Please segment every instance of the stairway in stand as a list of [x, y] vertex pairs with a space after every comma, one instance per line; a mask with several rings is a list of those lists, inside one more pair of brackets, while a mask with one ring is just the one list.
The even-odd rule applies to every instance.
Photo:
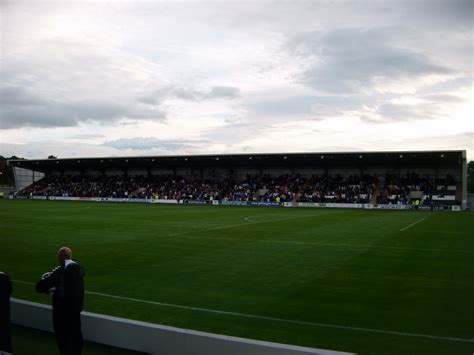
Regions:
[[369, 203], [373, 205], [377, 204], [377, 197], [381, 195], [381, 190], [382, 182], [380, 178], [378, 176], [376, 179], [376, 186], [374, 191], [370, 198], [370, 199]]

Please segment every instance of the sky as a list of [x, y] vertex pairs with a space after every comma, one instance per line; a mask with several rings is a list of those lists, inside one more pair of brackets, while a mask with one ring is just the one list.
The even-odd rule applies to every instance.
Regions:
[[473, 29], [474, 1], [470, 0], [270, 1], [114, 1], [0, 1], [0, 155], [39, 159], [53, 155], [61, 158], [74, 157], [301, 152], [448, 150], [467, 150], [468, 159], [474, 160], [474, 90]]

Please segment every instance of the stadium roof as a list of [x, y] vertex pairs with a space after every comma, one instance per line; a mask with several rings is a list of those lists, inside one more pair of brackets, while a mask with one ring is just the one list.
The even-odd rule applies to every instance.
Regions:
[[20, 159], [8, 160], [9, 165], [47, 173], [51, 171], [66, 170], [76, 170], [145, 169], [162, 168], [166, 169], [185, 168], [237, 168], [241, 167], [252, 168], [278, 167], [291, 168], [311, 167], [315, 168], [348, 167], [364, 168], [381, 166], [400, 167], [459, 167], [466, 158], [466, 153], [463, 149], [458, 151], [410, 151], [388, 152], [352, 152], [290, 153], [238, 154], [150, 156], [119, 157], [79, 158], [51, 159], [36, 159], [32, 160]]

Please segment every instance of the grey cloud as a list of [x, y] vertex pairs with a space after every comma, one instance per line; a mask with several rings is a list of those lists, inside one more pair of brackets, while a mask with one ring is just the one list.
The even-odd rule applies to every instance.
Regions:
[[157, 105], [163, 101], [169, 98], [176, 98], [188, 101], [196, 101], [201, 100], [204, 94], [196, 90], [188, 88], [182, 87], [178, 87], [171, 85], [152, 91], [141, 96], [138, 99], [139, 102], [149, 105]]
[[285, 98], [264, 101], [260, 101], [249, 104], [249, 108], [254, 112], [260, 115], [290, 115], [301, 114], [312, 115], [316, 118], [323, 118], [339, 114], [344, 111], [356, 109], [366, 103], [367, 98], [362, 96], [354, 95], [342, 98], [340, 96], [328, 95], [326, 96], [296, 96]]
[[258, 124], [257, 122], [236, 122], [223, 126], [219, 127], [215, 127], [205, 130], [204, 136], [210, 141], [214, 143], [219, 143], [230, 144], [231, 142], [244, 141], [259, 134], [258, 133], [261, 128], [262, 124]]
[[125, 118], [143, 120], [164, 120], [166, 117], [165, 113], [159, 108], [134, 102], [123, 102], [108, 100], [83, 100], [69, 101], [65, 99], [60, 100], [56, 98], [40, 97], [29, 92], [25, 89], [17, 87], [4, 87], [0, 91], [2, 105], [0, 115], [0, 129], [10, 129], [24, 127], [38, 127], [42, 128], [57, 127], [70, 127], [75, 126], [82, 122], [92, 121], [102, 123], [113, 122]]
[[[240, 97], [241, 95], [240, 89], [236, 87], [226, 86], [213, 86], [209, 91], [199, 90], [193, 88], [185, 87], [174, 87], [168, 88], [169, 92], [164, 96], [175, 97], [183, 100], [190, 101], [199, 101], [217, 99], [228, 99], [232, 100]], [[163, 94], [163, 91], [160, 92]]]
[[239, 98], [241, 95], [240, 89], [235, 87], [221, 86], [214, 86], [216, 87], [212, 87], [211, 91], [207, 94], [206, 93], [205, 98], [209, 98], [213, 99], [213, 98], [234, 99]]
[[279, 29], [293, 29], [310, 28], [320, 24], [327, 28], [335, 25], [344, 24], [349, 26], [362, 23], [368, 27], [375, 25], [397, 23], [409, 24], [415, 27], [422, 24], [424, 28], [434, 26], [450, 30], [454, 27], [472, 27], [472, 15], [474, 8], [474, 2], [470, 0], [425, 0], [395, 1], [391, 0], [351, 1], [317, 0], [319, 1], [309, 1], [287, 2], [282, 1], [262, 2], [253, 2], [251, 6], [239, 6], [239, 2], [234, 4], [223, 2], [222, 8], [209, 13], [207, 20], [215, 22], [234, 28], [251, 27], [264, 28], [273, 25]]
[[167, 98], [175, 96], [173, 93], [176, 87], [172, 85], [166, 85], [168, 86], [161, 87], [157, 89], [151, 89], [147, 90], [139, 96], [137, 97], [137, 101], [143, 104], [153, 106], [157, 106], [167, 99]]
[[370, 123], [384, 123], [394, 121], [403, 121], [425, 119], [431, 119], [443, 117], [449, 107], [467, 101], [463, 97], [449, 94], [433, 94], [415, 95], [411, 98], [421, 100], [415, 104], [397, 103], [397, 99], [404, 99], [398, 95], [388, 94], [384, 95], [352, 95], [342, 96], [336, 95], [316, 96], [298, 96], [279, 99], [252, 102], [247, 105], [250, 111], [261, 117], [266, 117], [275, 123], [278, 117], [288, 116], [295, 118], [302, 115], [306, 119], [319, 120], [356, 114], [361, 120]]
[[56, 104], [52, 104], [43, 98], [33, 94], [22, 88], [16, 87], [5, 87], [0, 90], [1, 99], [0, 118], [0, 129], [8, 129], [24, 127], [69, 127], [77, 125], [77, 119], [70, 115], [64, 115], [65, 112]]
[[447, 134], [435, 134], [424, 137], [421, 141], [419, 138], [409, 138], [403, 139], [399, 142], [404, 146], [410, 146], [414, 149], [422, 149], [426, 150], [431, 149], [441, 150], [446, 149], [462, 149], [467, 151], [468, 160], [474, 159], [474, 131], [471, 130], [463, 133]]
[[45, 128], [64, 127], [72, 127], [77, 125], [78, 123], [76, 119], [72, 117], [63, 116], [63, 114], [50, 108], [41, 107], [40, 109], [36, 109], [24, 108], [20, 110], [2, 110], [0, 122], [0, 129], [13, 129], [27, 127]]
[[161, 98], [156, 94], [152, 94], [154, 95], [150, 95], [142, 96], [138, 97], [137, 100], [139, 103], [152, 106], [159, 105], [161, 101]]
[[0, 151], [6, 156], [14, 155], [30, 159], [44, 159], [50, 155], [53, 155], [61, 157], [91, 157], [112, 156], [118, 152], [112, 148], [104, 147], [99, 147], [96, 145], [90, 144], [86, 144], [82, 142], [67, 143], [62, 141], [57, 141], [49, 139], [42, 141], [31, 141], [26, 144], [4, 143], [0, 142]]
[[177, 98], [188, 101], [200, 101], [218, 99], [225, 99], [232, 100], [240, 97], [241, 93], [240, 89], [236, 87], [226, 86], [213, 86], [208, 91], [202, 90], [198, 90], [193, 88], [185, 87], [178, 87], [170, 88], [169, 91], [168, 96]]
[[176, 88], [172, 93], [174, 96], [180, 99], [185, 100], [192, 101], [196, 101], [202, 98], [203, 94], [196, 90], [184, 88]]
[[358, 119], [363, 122], [370, 124], [380, 124], [387, 123], [387, 120], [383, 118], [379, 117], [376, 117], [362, 113], [361, 112], [358, 116]]
[[376, 78], [407, 78], [430, 74], [445, 74], [450, 73], [449, 69], [432, 63], [422, 55], [397, 46], [390, 42], [400, 29], [391, 29], [368, 30], [354, 29], [339, 29], [327, 33], [313, 32], [296, 37], [289, 43], [289, 47], [296, 55], [310, 59], [316, 59], [316, 63], [302, 75], [301, 81], [306, 84], [319, 90], [334, 93], [356, 93], [371, 88]]
[[441, 103], [432, 103], [428, 104], [424, 103], [415, 105], [411, 105], [390, 103], [383, 103], [376, 107], [371, 114], [367, 114], [363, 109], [358, 116], [360, 120], [369, 123], [385, 123], [395, 121], [426, 120], [444, 117], [444, 113]]
[[128, 102], [96, 101], [92, 101], [87, 101], [76, 102], [65, 106], [76, 111], [75, 117], [77, 117], [78, 121], [89, 120], [102, 122], [103, 121], [115, 121], [124, 118], [139, 120], [156, 120], [163, 121], [166, 117], [165, 112], [160, 109], [159, 107], [146, 105], [142, 105], [132, 101]]
[[462, 76], [463, 77], [458, 77], [437, 83], [426, 87], [419, 90], [419, 93], [427, 95], [432, 94], [443, 94], [447, 92], [460, 90], [471, 89], [474, 85], [474, 74], [470, 72], [470, 75]]
[[100, 146], [111, 147], [117, 149], [147, 150], [154, 149], [174, 150], [178, 150], [192, 146], [197, 145], [195, 144], [205, 143], [205, 141], [191, 141], [169, 140], [163, 140], [153, 137], [135, 137], [133, 138], [124, 138], [105, 142]]
[[102, 138], [106, 137], [102, 134], [96, 134], [90, 133], [92, 134], [79, 134], [67, 137], [70, 139], [85, 140]]
[[309, 96], [300, 96], [298, 97], [291, 97], [287, 98], [264, 101], [260, 101], [250, 104], [249, 107], [251, 109], [255, 112], [259, 114], [272, 115], [276, 114], [281, 115], [288, 115], [306, 113], [311, 113], [311, 107], [316, 101], [315, 97]]
[[442, 102], [447, 103], [461, 103], [466, 101], [467, 100], [463, 98], [455, 95], [447, 94], [430, 94], [428, 95], [422, 96], [422, 98], [428, 101], [436, 103]]
[[77, 123], [74, 117], [63, 116], [56, 106], [50, 107], [49, 102], [24, 88], [16, 87], [2, 87], [0, 90], [0, 100], [1, 104], [0, 113], [0, 129], [6, 129], [17, 128], [26, 126], [39, 127], [54, 127], [59, 126], [66, 127], [75, 126]]
[[44, 103], [38, 96], [30, 92], [26, 89], [18, 87], [2, 87], [0, 90], [0, 102], [2, 106], [7, 105], [20, 105], [31, 106], [40, 105]]
[[422, 101], [416, 104], [384, 103], [380, 104], [373, 113], [379, 116], [379, 119], [375, 119], [368, 117], [361, 117], [361, 119], [370, 122], [377, 123], [389, 121], [423, 120], [440, 118], [445, 117], [446, 111], [452, 106], [466, 101], [466, 99], [458, 96], [446, 94], [431, 94], [433, 95], [418, 96]]
[[[153, 104], [139, 100], [141, 93], [146, 91], [148, 82], [155, 84], [163, 81], [159, 74], [143, 68], [154, 69], [153, 65], [110, 47], [100, 45], [100, 41], [92, 38], [78, 39], [57, 37], [32, 41], [30, 46], [20, 40], [18, 45], [21, 50], [6, 51], [1, 74], [3, 80], [0, 84], [0, 128], [7, 129], [26, 127], [72, 127], [84, 122], [96, 122], [102, 124], [117, 122], [122, 119], [163, 121], [167, 118], [159, 102]], [[140, 76], [141, 71], [148, 72], [147, 76]]]
[[471, 0], [428, 0], [422, 1], [418, 0], [405, 3], [407, 14], [411, 15], [412, 21], [422, 21], [424, 24], [433, 25], [437, 27], [441, 26], [449, 28], [458, 27], [463, 27], [472, 31], [474, 7], [474, 2]]
[[155, 105], [169, 98], [176, 98], [187, 101], [200, 101], [218, 99], [227, 99], [232, 100], [240, 97], [241, 93], [240, 89], [236, 87], [224, 86], [214, 86], [208, 91], [193, 89], [195, 88], [176, 86], [170, 85], [138, 98], [140, 102], [151, 105]]
[[415, 119], [432, 118], [432, 114], [436, 114], [436, 111], [432, 109], [431, 110], [424, 105], [407, 105], [387, 103], [380, 106], [375, 112], [380, 115], [386, 119], [393, 120], [408, 120]]

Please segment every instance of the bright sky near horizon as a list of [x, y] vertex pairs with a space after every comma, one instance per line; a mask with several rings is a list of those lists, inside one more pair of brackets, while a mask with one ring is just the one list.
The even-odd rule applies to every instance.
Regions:
[[355, 1], [136, 1], [132, 2], [68, 1], [18, 1], [0, 0], [1, 22], [0, 63], [0, 155], [30, 158], [115, 156], [234, 153], [429, 150], [466, 149], [470, 160], [474, 160], [474, 91], [473, 30], [474, 0]]

